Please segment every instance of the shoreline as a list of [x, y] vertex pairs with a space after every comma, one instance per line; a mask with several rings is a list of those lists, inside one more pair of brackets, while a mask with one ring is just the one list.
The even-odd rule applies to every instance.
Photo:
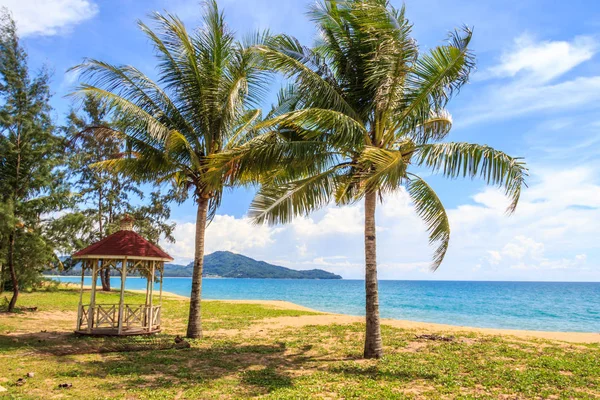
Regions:
[[[385, 318], [380, 320], [382, 324], [403, 329], [416, 329], [429, 332], [442, 332], [446, 333], [471, 332], [490, 335], [509, 336], [531, 339], [532, 338], [563, 341], [573, 343], [600, 343], [600, 332], [569, 332], [490, 328], [453, 325], [437, 323]], [[296, 317], [287, 317], [279, 318], [270, 322], [275, 325], [289, 327], [309, 325], [347, 324], [364, 322], [365, 317], [326, 312], [314, 309], [284, 300], [251, 300], [229, 299], [204, 299], [201, 301], [214, 302], [220, 302], [244, 304], [257, 304], [282, 309], [287, 309], [317, 313], [317, 315], [311, 315]], [[185, 301], [190, 300], [188, 296], [163, 291], [163, 298]], [[126, 290], [135, 293], [145, 293], [145, 290]]]
[[[381, 323], [392, 327], [404, 329], [416, 329], [428, 332], [442, 332], [446, 333], [469, 332], [491, 335], [510, 336], [529, 339], [533, 338], [563, 341], [573, 343], [600, 343], [600, 332], [545, 331], [539, 330], [529, 330], [506, 328], [495, 328], [454, 325], [439, 323], [397, 319], [382, 318]], [[280, 309], [285, 309], [318, 313], [314, 315], [296, 317], [283, 317], [275, 324], [288, 327], [309, 325], [347, 324], [364, 322], [365, 317], [353, 315], [327, 312], [303, 306], [289, 301], [279, 300], [233, 299], [201, 299], [207, 302], [222, 302], [244, 304], [257, 304]], [[163, 290], [163, 298], [172, 300], [189, 301], [189, 296], [181, 295]], [[129, 292], [145, 294], [145, 289], [125, 289]], [[84, 285], [84, 289], [89, 290], [91, 285]]]

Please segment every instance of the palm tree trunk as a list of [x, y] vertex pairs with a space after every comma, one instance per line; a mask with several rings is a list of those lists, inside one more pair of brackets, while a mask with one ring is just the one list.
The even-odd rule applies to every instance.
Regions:
[[195, 248], [195, 253], [190, 300], [189, 318], [186, 337], [190, 338], [202, 338], [201, 309], [202, 273], [203, 273], [204, 247], [207, 212], [209, 199], [199, 196], [198, 203], [196, 225]]
[[12, 297], [8, 305], [8, 312], [13, 312], [14, 308], [16, 304], [19, 293], [19, 286], [14, 263], [15, 232], [12, 232], [9, 237], [8, 259], [8, 263], [11, 280], [12, 281], [13, 293]]
[[380, 323], [378, 293], [377, 266], [376, 261], [376, 227], [375, 220], [376, 198], [376, 192], [368, 192], [365, 197], [365, 259], [366, 263], [365, 276], [366, 302], [366, 332], [364, 354], [364, 358], [381, 358], [383, 355], [383, 351], [380, 327]]
[[[111, 291], [110, 278], [110, 268], [105, 268], [107, 269], [102, 270], [100, 274], [101, 277], [102, 291], [109, 292]], [[101, 259], [101, 266], [103, 266], [103, 262]]]

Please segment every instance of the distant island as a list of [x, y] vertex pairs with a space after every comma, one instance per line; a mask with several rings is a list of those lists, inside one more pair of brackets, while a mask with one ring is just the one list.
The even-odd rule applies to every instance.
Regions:
[[[258, 261], [246, 256], [226, 251], [218, 251], [205, 256], [204, 260], [203, 277], [226, 278], [248, 278], [271, 279], [342, 279], [342, 277], [333, 273], [319, 269], [303, 270], [297, 270], [275, 265], [262, 261]], [[165, 264], [164, 277], [191, 277], [193, 269], [193, 262], [187, 265], [169, 264]], [[66, 272], [58, 273], [61, 275], [79, 275], [81, 271], [80, 267], [76, 267]], [[47, 271], [46, 274], [56, 274], [56, 271]], [[116, 275], [117, 271], [111, 271]]]

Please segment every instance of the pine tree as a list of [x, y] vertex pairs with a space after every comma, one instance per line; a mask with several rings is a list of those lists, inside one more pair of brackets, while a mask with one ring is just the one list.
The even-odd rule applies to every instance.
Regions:
[[[110, 110], [106, 102], [87, 95], [82, 102], [80, 111], [72, 110], [67, 118], [67, 124], [63, 129], [68, 140], [68, 166], [74, 187], [78, 192], [76, 196], [77, 207], [69, 214], [55, 222], [56, 227], [61, 226], [71, 233], [76, 242], [71, 243], [75, 250], [86, 246], [118, 230], [121, 218], [126, 214], [130, 214], [134, 217], [136, 230], [156, 244], [163, 235], [168, 241], [173, 241], [172, 232], [175, 225], [166, 222], [170, 216], [168, 204], [170, 196], [163, 196], [158, 192], [152, 192], [148, 205], [143, 202], [145, 194], [134, 179], [120, 176], [113, 172], [95, 168], [94, 164], [124, 155], [127, 146], [125, 138], [116, 128], [119, 124], [119, 120]], [[110, 291], [110, 269], [104, 269], [100, 275], [103, 291]], [[56, 241], [65, 245], [69, 238], [65, 237]]]
[[27, 55], [20, 43], [15, 24], [10, 14], [6, 10], [0, 18], [0, 205], [3, 223], [0, 227], [0, 255], [9, 275], [8, 283], [13, 294], [8, 306], [8, 311], [13, 311], [21, 288], [39, 277], [40, 272], [55, 258], [52, 246], [45, 239], [45, 222], [42, 217], [47, 212], [60, 209], [66, 199], [61, 172], [58, 167], [61, 161], [61, 139], [55, 135], [50, 113], [49, 75], [45, 69], [32, 77], [27, 64]]

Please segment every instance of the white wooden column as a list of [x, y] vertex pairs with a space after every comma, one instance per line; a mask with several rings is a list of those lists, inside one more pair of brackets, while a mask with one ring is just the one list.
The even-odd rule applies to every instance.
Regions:
[[162, 263], [162, 265], [160, 273], [160, 284], [159, 301], [159, 305], [163, 306], [162, 305], [163, 286], [164, 270], [164, 262], [160, 262]]
[[149, 284], [149, 316], [148, 331], [150, 332], [152, 329], [154, 319], [153, 308], [153, 289], [154, 285], [155, 269], [155, 261], [152, 261], [152, 267], [150, 279]]
[[126, 256], [122, 262], [121, 275], [121, 286], [120, 299], [118, 317], [118, 334], [121, 335], [123, 326], [124, 304], [124, 298], [125, 284], [127, 273], [127, 258]]
[[81, 328], [81, 320], [83, 313], [83, 300], [82, 302], [83, 296], [84, 285], [85, 267], [88, 261], [84, 260], [81, 267], [82, 269], [81, 278], [80, 293], [78, 307], [78, 313], [76, 326], [76, 330], [80, 330]]
[[92, 259], [92, 281], [91, 292], [90, 303], [88, 311], [88, 325], [87, 332], [90, 333], [92, 329], [95, 310], [95, 305], [96, 287], [98, 267], [98, 259]]

